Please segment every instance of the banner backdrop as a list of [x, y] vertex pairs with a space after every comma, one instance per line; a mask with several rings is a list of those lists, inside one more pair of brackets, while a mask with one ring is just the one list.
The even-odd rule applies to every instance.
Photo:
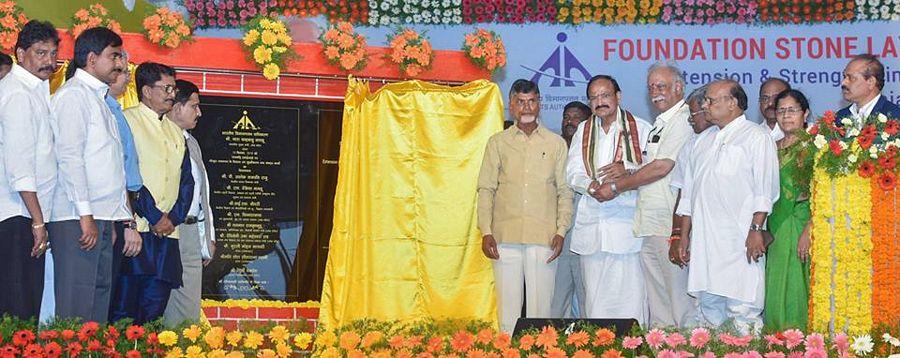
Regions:
[[[792, 25], [762, 27], [743, 25], [683, 26], [670, 25], [572, 26], [536, 24], [526, 25], [492, 25], [482, 26], [498, 33], [504, 41], [508, 54], [508, 66], [493, 78], [505, 94], [515, 79], [525, 78], [537, 81], [542, 91], [542, 118], [549, 128], [559, 131], [562, 108], [570, 101], [577, 100], [586, 102], [585, 89], [587, 79], [596, 74], [609, 74], [617, 79], [622, 89], [624, 106], [639, 116], [651, 120], [656, 116], [651, 112], [646, 87], [646, 70], [655, 62], [667, 59], [675, 60], [685, 75], [688, 91], [717, 78], [733, 78], [742, 84], [750, 100], [749, 119], [760, 121], [757, 100], [760, 83], [770, 77], [782, 78], [809, 97], [813, 114], [817, 114], [846, 105], [842, 100], [840, 86], [843, 68], [854, 54], [871, 53], [881, 56], [886, 68], [885, 95], [895, 103], [900, 101], [900, 26], [895, 22], [861, 22], [838, 24]], [[425, 30], [435, 49], [460, 49], [465, 34], [473, 30], [474, 26], [413, 26], [419, 30]], [[359, 31], [369, 38], [372, 45], [383, 46], [385, 37], [392, 29], [388, 27], [372, 28], [359, 27]]]

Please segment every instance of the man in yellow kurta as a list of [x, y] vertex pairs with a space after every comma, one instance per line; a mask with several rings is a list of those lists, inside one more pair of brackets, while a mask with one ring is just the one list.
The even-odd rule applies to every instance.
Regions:
[[151, 321], [163, 316], [171, 290], [182, 286], [182, 269], [178, 243], [178, 226], [184, 221], [192, 198], [194, 184], [184, 138], [179, 127], [164, 116], [172, 107], [176, 90], [174, 69], [157, 63], [144, 63], [137, 67], [135, 78], [140, 104], [124, 112], [133, 135], [144, 186], [134, 199], [133, 206], [137, 215], [137, 229], [143, 238], [141, 254], [123, 260], [114, 297], [111, 320], [116, 321], [123, 318], [132, 318], [137, 325]]

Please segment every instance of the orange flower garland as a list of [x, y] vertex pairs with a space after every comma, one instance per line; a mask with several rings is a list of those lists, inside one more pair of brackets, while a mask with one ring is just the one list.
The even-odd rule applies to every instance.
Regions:
[[20, 7], [12, 0], [7, 1], [0, 1], [0, 49], [4, 52], [11, 52], [17, 40], [18, 33], [28, 20]]
[[493, 73], [506, 65], [506, 52], [505, 47], [500, 37], [492, 31], [486, 30], [482, 28], [478, 28], [475, 32], [465, 35], [465, 40], [463, 46], [463, 50], [466, 54], [477, 66], [485, 69]]
[[358, 71], [364, 69], [368, 60], [368, 56], [366, 52], [366, 40], [364, 36], [355, 32], [352, 25], [348, 22], [342, 22], [333, 25], [321, 35], [320, 40], [323, 45], [323, 54], [329, 63], [345, 71]]
[[71, 31], [72, 36], [76, 38], [85, 30], [96, 27], [106, 27], [118, 34], [121, 34], [121, 27], [118, 22], [110, 18], [108, 10], [99, 3], [91, 5], [86, 9], [84, 8], [80, 9], [74, 14]]
[[887, 324], [894, 323], [897, 317], [900, 317], [900, 298], [897, 294], [900, 290], [900, 247], [898, 221], [899, 212], [897, 207], [898, 195], [898, 190], [884, 191], [877, 178], [872, 178], [871, 183], [873, 193], [883, 193], [879, 195], [872, 195], [872, 241], [874, 246], [872, 251], [873, 271], [873, 294], [872, 298], [873, 314], [873, 320], [875, 324], [883, 323]]
[[160, 7], [153, 14], [145, 18], [142, 23], [144, 29], [145, 35], [149, 42], [163, 47], [176, 48], [184, 41], [190, 40], [192, 31], [190, 25], [186, 23], [181, 13], [173, 11], [166, 7]]
[[404, 29], [400, 29], [388, 36], [388, 39], [391, 50], [389, 61], [399, 65], [401, 73], [414, 77], [431, 67], [433, 56], [433, 51], [430, 43], [424, 36], [413, 30], [408, 28]]

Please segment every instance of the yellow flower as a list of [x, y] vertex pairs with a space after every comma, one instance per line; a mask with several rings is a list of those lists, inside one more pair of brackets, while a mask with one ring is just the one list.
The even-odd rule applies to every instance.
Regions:
[[226, 341], [227, 341], [229, 345], [236, 347], [238, 346], [242, 338], [242, 333], [239, 331], [233, 331], [226, 334]]
[[186, 350], [186, 358], [201, 358], [205, 357], [205, 355], [202, 348], [196, 345], [190, 345]]
[[292, 38], [288, 35], [285, 33], [280, 33], [278, 36], [278, 41], [284, 45], [289, 47], [292, 43]]
[[302, 349], [307, 349], [312, 341], [312, 335], [307, 332], [303, 332], [298, 334], [294, 338], [294, 344], [297, 348]]
[[269, 30], [264, 30], [261, 35], [261, 39], [264, 45], [271, 46], [276, 44], [278, 40], [278, 38], [276, 34]]
[[245, 35], [243, 39], [243, 43], [247, 46], [249, 46], [256, 42], [259, 38], [259, 32], [254, 29], [250, 29]]
[[277, 356], [275, 352], [273, 350], [269, 349], [265, 349], [260, 351], [259, 351], [257, 355], [258, 358], [276, 358]]
[[174, 332], [166, 330], [162, 332], [158, 335], [158, 339], [160, 343], [166, 346], [170, 347], [176, 344], [178, 340], [178, 335]]
[[282, 358], [289, 357], [293, 351], [291, 347], [283, 342], [280, 342], [276, 344], [276, 352], [278, 356]]
[[268, 19], [262, 19], [259, 23], [261, 27], [265, 28], [266, 29], [270, 29], [272, 25], [272, 21]]
[[219, 349], [223, 347], [225, 334], [223, 327], [213, 327], [208, 331], [207, 331], [204, 337], [204, 340], [210, 348], [215, 349]]
[[269, 49], [261, 46], [256, 48], [253, 52], [253, 56], [255, 61], [259, 64], [264, 64], [272, 60], [272, 51]]
[[225, 357], [226, 358], [244, 358], [244, 354], [242, 352], [238, 351], [231, 351], [233, 352], [229, 352]]
[[339, 358], [341, 357], [341, 353], [334, 347], [330, 347], [322, 352], [320, 356], [322, 358]]
[[290, 333], [283, 325], [277, 325], [271, 329], [268, 335], [270, 340], [275, 343], [283, 342], [289, 337]]
[[279, 46], [275, 46], [277, 47], [273, 47], [274, 52], [277, 53], [284, 53], [288, 50], [287, 49], [286, 47]]
[[181, 358], [183, 357], [183, 353], [180, 347], [175, 347], [166, 353], [166, 358]]
[[316, 338], [315, 344], [318, 346], [329, 347], [333, 346], [337, 340], [336, 336], [332, 331], [327, 331], [318, 335]]
[[[259, 347], [263, 343], [264, 339], [263, 335], [259, 333], [254, 331], [247, 332], [247, 334], [242, 347], [249, 349], [255, 349]], [[269, 65], [267, 65], [264, 71], [269, 69]], [[269, 64], [275, 66], [277, 69], [277, 65]]]
[[196, 325], [191, 325], [190, 327], [183, 330], [182, 335], [186, 338], [190, 340], [192, 342], [196, 342], [197, 340], [200, 336], [202, 332], [200, 328]]
[[215, 349], [215, 350], [210, 351], [207, 356], [207, 358], [225, 358], [225, 353], [223, 350], [219, 349]]
[[[279, 77], [280, 73], [280, 69], [278, 65], [273, 63], [269, 63], [264, 67], [263, 71], [263, 75], [266, 79], [270, 80], [274, 80]], [[246, 341], [245, 344], [246, 346]]]
[[286, 32], [286, 30], [285, 26], [282, 22], [278, 21], [274, 22], [272, 22], [270, 29], [280, 33]]

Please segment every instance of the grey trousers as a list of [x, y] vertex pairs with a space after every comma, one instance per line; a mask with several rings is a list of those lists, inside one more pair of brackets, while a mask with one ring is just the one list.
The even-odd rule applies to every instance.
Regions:
[[[551, 318], [583, 318], [585, 315], [585, 291], [584, 282], [582, 277], [581, 256], [569, 252], [564, 252], [557, 258], [558, 264], [556, 274], [555, 286], [551, 303]], [[567, 236], [566, 240], [571, 240]], [[564, 250], [568, 250], [567, 246]]]
[[640, 254], [649, 306], [649, 327], [669, 327], [674, 326], [682, 328], [697, 326], [697, 318], [698, 300], [688, 295], [687, 290], [688, 273], [687, 268], [683, 269], [669, 261], [669, 245], [666, 237], [651, 236], [644, 238]]
[[81, 249], [79, 241], [82, 233], [78, 219], [47, 223], [51, 245], [53, 249], [55, 294], [56, 298], [56, 316], [60, 318], [80, 318], [85, 321], [95, 321], [103, 324], [107, 321], [110, 304], [112, 275], [112, 243], [113, 221], [95, 220], [99, 233], [96, 246], [92, 249], [87, 251]]
[[187, 320], [198, 321], [200, 316], [201, 287], [202, 275], [202, 262], [199, 232], [199, 223], [189, 225], [185, 224], [179, 225], [179, 249], [183, 271], [182, 275], [183, 287], [172, 290], [163, 316], [165, 324], [171, 328]]

